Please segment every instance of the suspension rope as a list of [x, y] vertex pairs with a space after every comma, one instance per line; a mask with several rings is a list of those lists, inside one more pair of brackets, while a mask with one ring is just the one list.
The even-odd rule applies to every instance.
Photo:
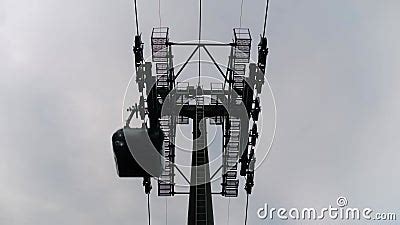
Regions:
[[240, 21], [239, 28], [243, 27], [242, 26], [242, 20], [243, 10], [243, 6], [244, 0], [241, 0], [240, 16]]
[[136, 27], [137, 35], [139, 35], [139, 26], [138, 19], [137, 4], [137, 0], [134, 0], [134, 5], [135, 13], [136, 23]]
[[246, 200], [246, 204], [245, 219], [245, 225], [247, 225], [248, 213], [248, 209], [249, 199], [249, 195], [247, 192]]
[[227, 220], [227, 225], [229, 225], [230, 219], [230, 196], [228, 199], [228, 205]]
[[150, 206], [150, 201], [149, 194], [147, 194], [147, 202], [148, 216], [148, 224], [151, 225], [151, 221]]
[[158, 0], [158, 10], [159, 22], [159, 26], [160, 28], [162, 23], [160, 22], [162, 21], [161, 18], [161, 0]]
[[[199, 29], [198, 42], [200, 45], [201, 40], [202, 26], [202, 0], [200, 0], [199, 3]], [[201, 52], [199, 49], [198, 54], [198, 74], [199, 78], [198, 83], [200, 86], [200, 82], [201, 66]]]
[[169, 199], [165, 198], [166, 212], [165, 210], [166, 215], [165, 222], [166, 225], [168, 224], [168, 200]]
[[269, 0], [266, 0], [266, 8], [264, 22], [263, 37], [265, 37], [267, 23], [268, 15], [269, 4]]

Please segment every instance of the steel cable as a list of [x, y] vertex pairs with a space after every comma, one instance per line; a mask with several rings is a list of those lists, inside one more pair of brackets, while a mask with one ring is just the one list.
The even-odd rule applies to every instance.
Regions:
[[268, 15], [269, 4], [269, 0], [266, 0], [266, 8], [264, 22], [263, 37], [265, 37], [267, 23]]
[[243, 10], [243, 6], [244, 0], [241, 0], [240, 16], [240, 21], [239, 28], [243, 27], [242, 26], [242, 22]]
[[247, 225], [248, 214], [248, 210], [249, 198], [249, 194], [247, 194], [246, 199], [246, 204], [245, 219], [245, 225]]
[[148, 216], [148, 224], [151, 225], [151, 220], [150, 205], [150, 201], [149, 194], [147, 194], [147, 202]]
[[136, 23], [136, 27], [137, 35], [139, 35], [139, 26], [138, 19], [137, 4], [137, 0], [134, 0], [134, 5], [135, 13]]

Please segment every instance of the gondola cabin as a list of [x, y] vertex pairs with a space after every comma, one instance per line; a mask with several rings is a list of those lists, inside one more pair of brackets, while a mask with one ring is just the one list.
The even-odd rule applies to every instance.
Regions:
[[145, 127], [141, 128], [132, 128], [126, 127], [115, 132], [112, 136], [112, 143], [117, 172], [120, 177], [160, 177], [163, 169], [163, 138], [164, 136], [162, 130], [158, 128], [150, 129]]

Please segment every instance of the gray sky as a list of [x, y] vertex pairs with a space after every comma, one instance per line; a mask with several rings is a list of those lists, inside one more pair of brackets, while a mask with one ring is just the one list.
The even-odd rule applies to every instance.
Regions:
[[[125, 88], [133, 72], [133, 59], [131, 50], [134, 31], [133, 5], [131, 1], [77, 0], [62, 1], [46, 0], [0, 0], [0, 113], [0, 143], [2, 147], [0, 162], [0, 224], [9, 225], [91, 224], [108, 225], [146, 224], [145, 198], [140, 181], [117, 179], [111, 147], [111, 133], [121, 126], [121, 108]], [[335, 204], [337, 197], [346, 196], [351, 207], [370, 207], [381, 212], [396, 212], [400, 218], [399, 200], [400, 140], [398, 136], [400, 123], [399, 87], [400, 55], [399, 1], [345, 0], [328, 1], [312, 0], [272, 0], [268, 31], [270, 50], [268, 75], [276, 97], [278, 112], [277, 136], [271, 153], [256, 174], [255, 192], [250, 201], [249, 224], [271, 224], [256, 218], [255, 211], [266, 203], [274, 207], [311, 207], [320, 208]], [[204, 1], [204, 39], [228, 41], [232, 38], [232, 28], [239, 25], [240, 0]], [[171, 38], [179, 42], [197, 38], [197, 1], [170, 0], [162, 2], [162, 25], [171, 27]], [[148, 57], [151, 27], [158, 26], [157, 0], [139, 1], [140, 23]], [[262, 28], [264, 0], [245, 1], [242, 25], [251, 29], [256, 44]], [[187, 209], [187, 197], [180, 196], [168, 200], [169, 224], [185, 224]], [[230, 220], [232, 225], [243, 224], [244, 206], [243, 185], [239, 199], [231, 199]], [[153, 224], [165, 224], [165, 199], [157, 198], [155, 188], [152, 197]], [[214, 197], [216, 225], [226, 223], [228, 200], [220, 197]], [[365, 221], [328, 221], [323, 224], [366, 224]], [[276, 221], [272, 224], [320, 224], [301, 221]], [[260, 149], [269, 141], [261, 139]], [[394, 222], [381, 222], [378, 224], [397, 224]]]

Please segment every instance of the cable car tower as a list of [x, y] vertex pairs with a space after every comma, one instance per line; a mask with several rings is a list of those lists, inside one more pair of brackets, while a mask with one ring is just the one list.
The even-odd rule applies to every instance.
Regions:
[[[170, 40], [170, 31], [168, 27], [159, 27], [153, 28], [151, 38], [151, 46], [152, 58], [151, 62], [145, 62], [143, 55], [144, 44], [139, 29], [137, 8], [135, 0], [136, 28], [135, 43], [133, 49], [135, 59], [136, 81], [140, 95], [139, 103], [129, 108], [130, 114], [124, 127], [113, 134], [112, 143], [118, 175], [122, 177], [134, 177], [143, 178], [144, 191], [148, 196], [152, 188], [151, 183], [151, 178], [157, 179], [158, 185], [158, 196], [171, 197], [179, 193], [175, 191], [175, 169], [184, 176], [175, 164], [175, 143], [176, 125], [181, 124], [188, 124], [192, 119], [193, 131], [193, 143], [191, 157], [191, 178], [186, 180], [190, 183], [189, 193], [188, 225], [214, 225], [212, 194], [216, 193], [226, 197], [238, 197], [239, 180], [238, 176], [246, 177], [244, 187], [247, 193], [246, 214], [246, 222], [247, 218], [248, 197], [252, 192], [254, 184], [255, 148], [258, 137], [258, 131], [257, 124], [261, 110], [259, 97], [264, 83], [267, 57], [268, 53], [267, 40], [265, 33], [269, 1], [267, 0], [264, 23], [264, 30], [258, 45], [258, 60], [255, 64], [250, 61], [250, 54], [252, 46], [252, 37], [248, 28], [233, 28], [233, 41], [226, 43], [210, 43], [201, 41], [201, 0], [200, 7], [199, 41], [194, 42], [187, 42], [181, 43]], [[200, 85], [201, 74], [199, 57], [199, 84], [193, 87], [186, 82], [178, 82], [177, 79], [196, 53], [205, 52], [207, 56], [213, 63], [224, 82], [218, 83], [212, 83], [209, 90]], [[223, 131], [222, 160], [221, 170], [222, 176], [221, 188], [219, 192], [211, 192], [211, 180], [218, 171], [212, 177], [210, 173], [206, 118], [210, 120], [210, 125], [221, 126]], [[177, 72], [173, 63], [173, 47], [195, 46], [194, 50]], [[225, 70], [220, 67], [209, 50], [215, 47], [230, 48], [229, 60]], [[129, 124], [135, 115], [142, 121], [142, 127], [132, 129]], [[148, 197], [148, 206], [150, 210]]]

